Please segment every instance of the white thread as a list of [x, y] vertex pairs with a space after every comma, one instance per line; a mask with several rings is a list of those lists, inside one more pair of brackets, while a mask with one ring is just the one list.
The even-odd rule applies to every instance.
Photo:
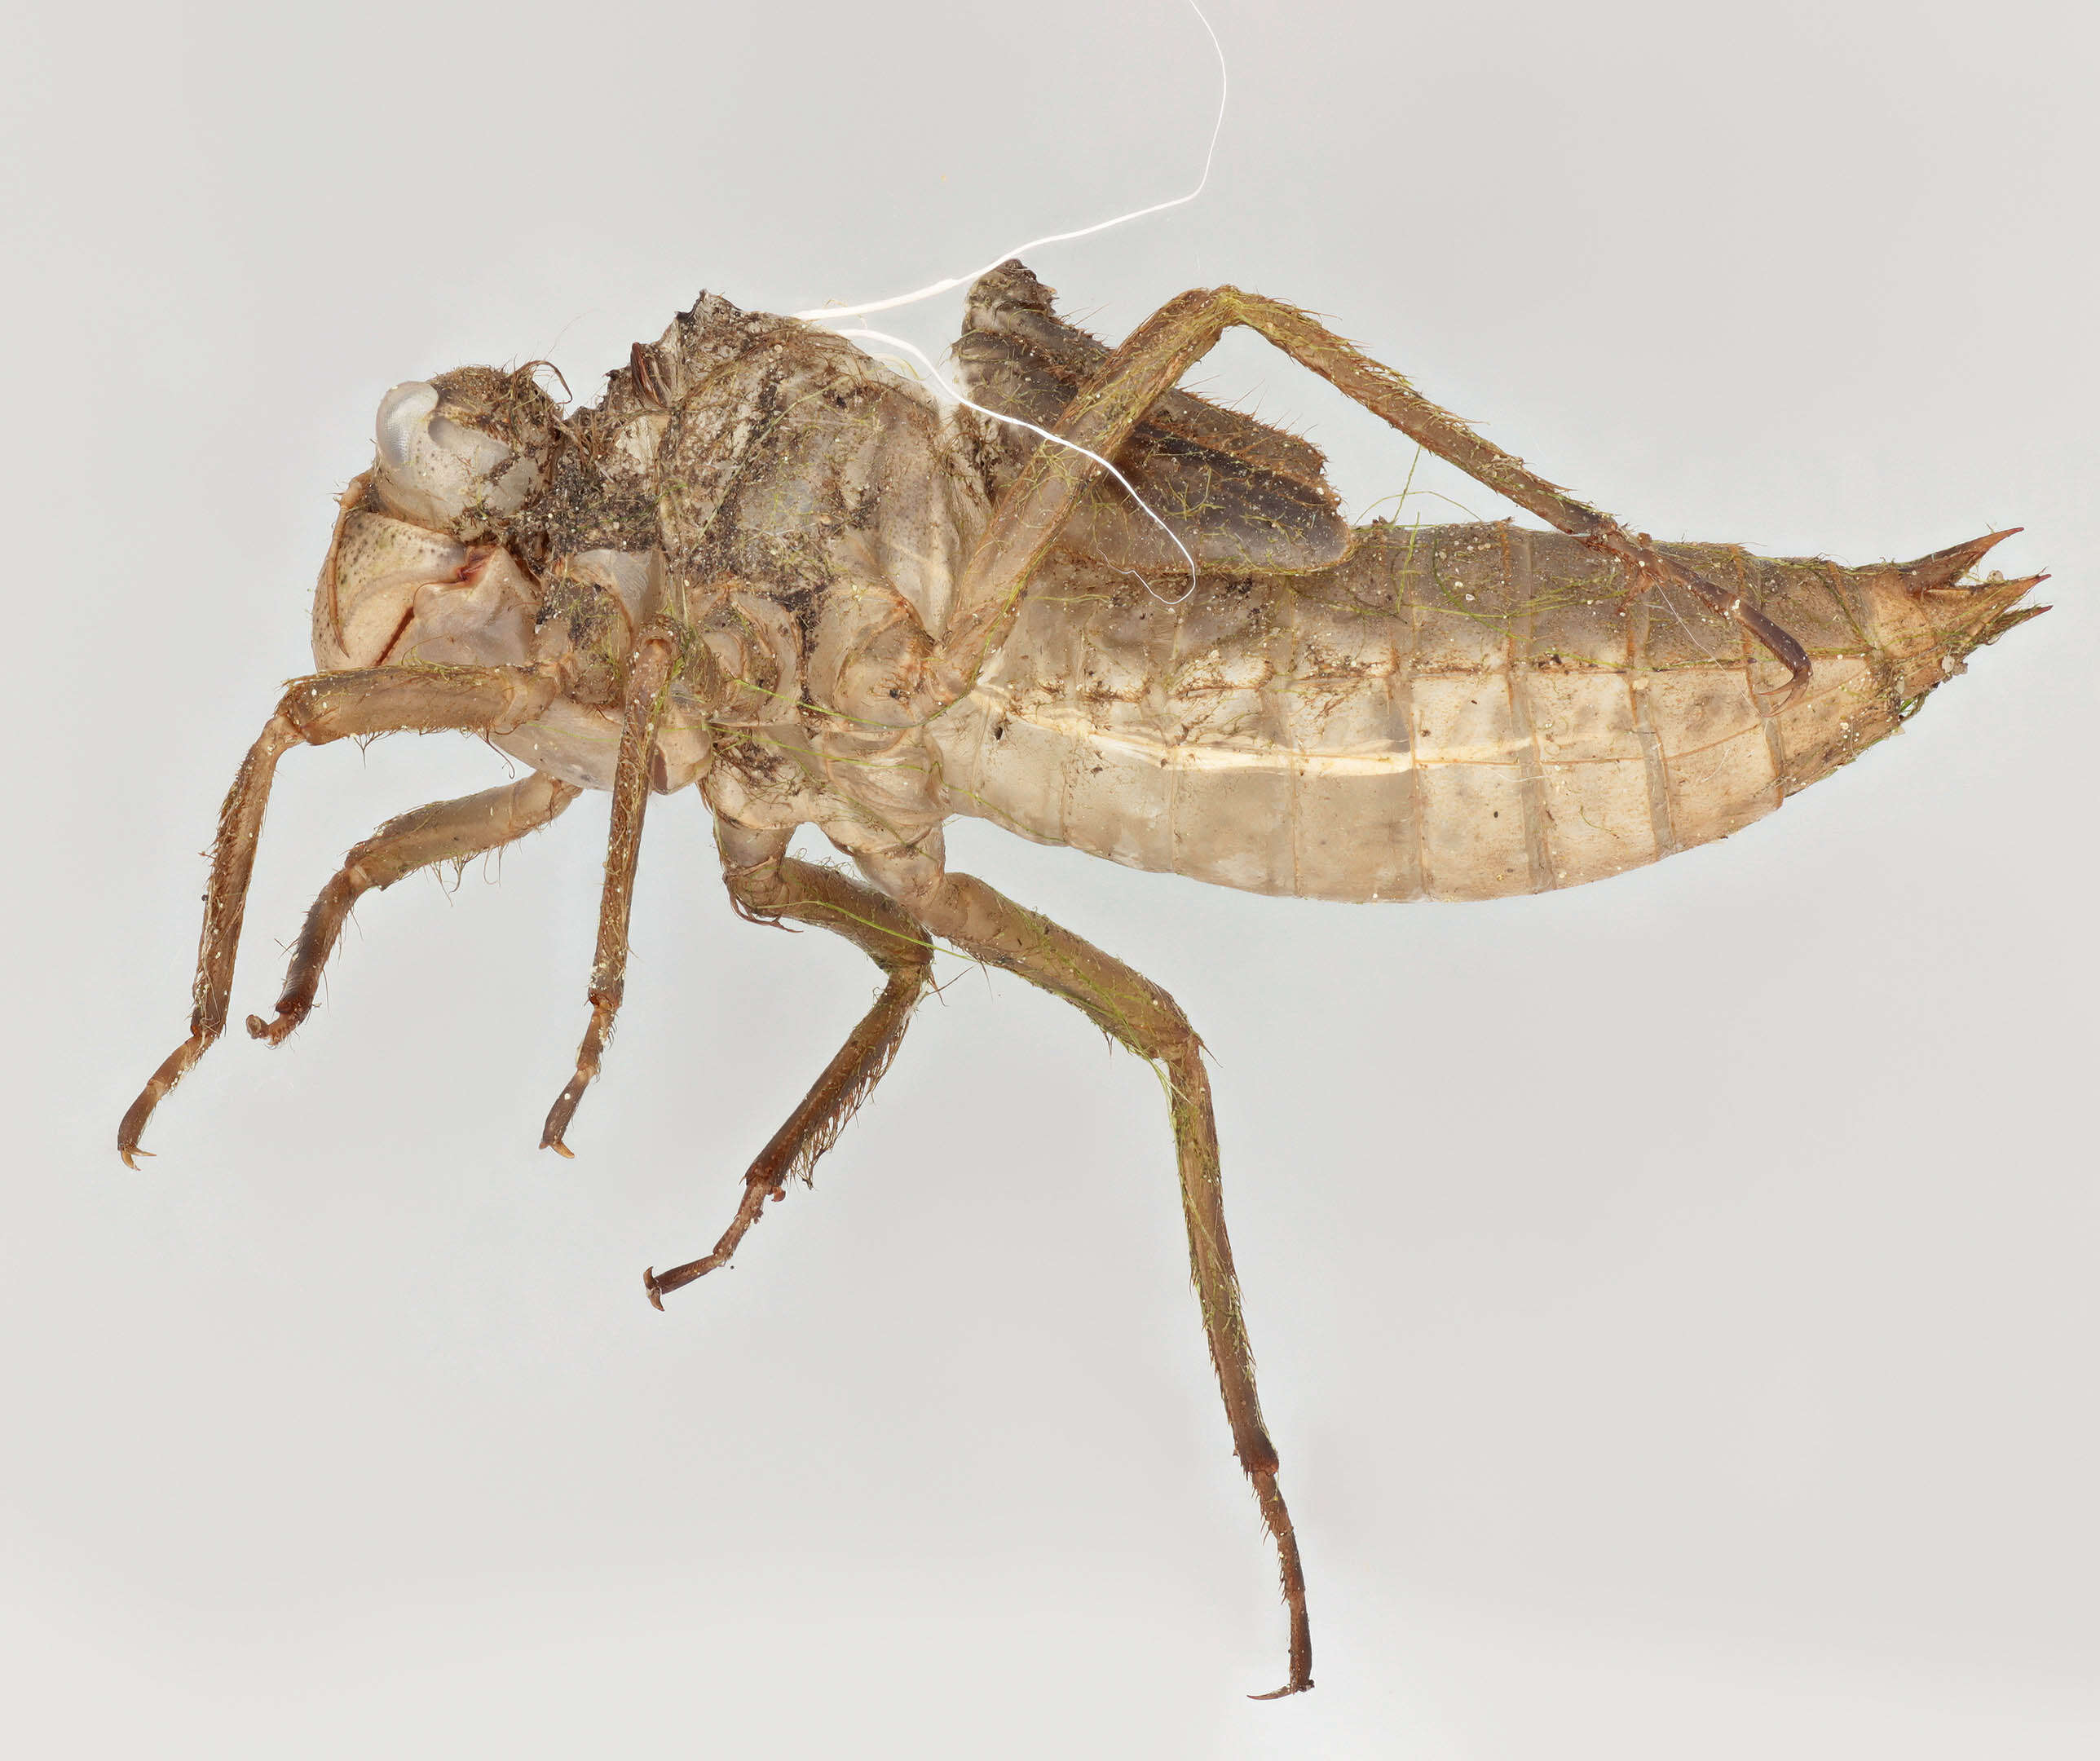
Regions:
[[[1043, 236], [1014, 247], [969, 275], [942, 280], [910, 294], [853, 306], [832, 306], [792, 314], [797, 320], [830, 324], [833, 320], [863, 316], [917, 302], [969, 284], [1007, 261], [1040, 246], [1072, 241], [1195, 201], [1207, 188], [1229, 99], [1229, 72], [1221, 43], [1196, 0], [1186, 0], [1212, 43], [1220, 70], [1220, 96], [1202, 170], [1197, 185], [1186, 194], [1070, 232]], [[1162, 516], [1149, 505], [1122, 471], [1109, 460], [1036, 425], [978, 404], [949, 383], [924, 351], [904, 339], [865, 328], [840, 328], [833, 333], [842, 337], [868, 339], [902, 350], [922, 364], [937, 387], [958, 404], [996, 421], [1019, 427], [1081, 455], [1108, 471], [1130, 496], [1135, 505], [1162, 531], [1187, 564], [1189, 585], [1179, 596], [1167, 600], [1146, 582], [1147, 591], [1164, 605], [1179, 605], [1195, 592], [1199, 575], [1195, 558]]]
[[1218, 108], [1201, 178], [1194, 188], [1186, 194], [1079, 229], [1032, 240], [1001, 254], [990, 263], [967, 276], [945, 279], [916, 291], [887, 299], [851, 306], [836, 306], [793, 313], [794, 318], [810, 322], [868, 315], [921, 301], [968, 285], [1004, 262], [1041, 246], [1079, 239], [1123, 223], [1193, 201], [1206, 188], [1224, 118], [1229, 95], [1229, 78], [1221, 44], [1195, 0], [1186, 0], [1211, 41], [1219, 64], [1220, 85]]
[[1110, 460], [1036, 425], [974, 403], [946, 380], [924, 351], [904, 339], [865, 328], [848, 328], [834, 332], [841, 337], [867, 339], [904, 350], [924, 365], [938, 389], [961, 405], [1004, 423], [1019, 427], [1078, 453], [1106, 470], [1126, 490], [1137, 506], [1159, 527], [1188, 563], [1189, 586], [1172, 599], [1166, 599], [1146, 582], [1147, 591], [1165, 605], [1180, 605], [1193, 594], [1198, 581], [1196, 559], [1165, 520], [1145, 501], [1123, 472]]

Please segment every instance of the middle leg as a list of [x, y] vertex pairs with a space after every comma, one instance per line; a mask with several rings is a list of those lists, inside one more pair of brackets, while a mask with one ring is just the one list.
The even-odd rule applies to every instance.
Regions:
[[838, 933], [866, 953], [886, 975], [884, 990], [800, 1104], [759, 1154], [744, 1176], [744, 1194], [731, 1223], [708, 1255], [660, 1273], [645, 1272], [645, 1289], [660, 1310], [662, 1296], [726, 1264], [770, 1199], [781, 1198], [792, 1174], [807, 1176], [886, 1071], [931, 976], [932, 945], [924, 928], [885, 895], [834, 870], [788, 857], [791, 833], [753, 831], [718, 819], [717, 835], [726, 884], [739, 909], [761, 921], [791, 920]]
[[624, 692], [622, 735], [615, 767], [598, 938], [588, 995], [591, 1013], [571, 1078], [558, 1097], [546, 1119], [540, 1146], [571, 1158], [564, 1134], [585, 1089], [597, 1075], [624, 994], [633, 894], [649, 791], [649, 775], [681, 646], [677, 631], [659, 619], [642, 631], [631, 655]]

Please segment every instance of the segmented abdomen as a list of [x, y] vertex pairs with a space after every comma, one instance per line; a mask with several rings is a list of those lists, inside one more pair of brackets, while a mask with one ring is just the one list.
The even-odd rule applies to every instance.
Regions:
[[1811, 682], [1776, 713], [1785, 670], [1750, 649], [1736, 626], [1670, 589], [1629, 595], [1618, 568], [1561, 536], [1499, 524], [1414, 529], [1374, 524], [1335, 568], [1298, 576], [1208, 576], [1180, 604], [1171, 577], [1145, 583], [1063, 558], [1039, 574], [1015, 630], [973, 695], [933, 725], [949, 809], [1131, 865], [1266, 893], [1344, 900], [1477, 899], [1560, 888], [1602, 878], [1739, 829], [1883, 737], [1997, 625], [2017, 590], [1913, 597], [1893, 566], [1851, 570], [1820, 561], [1768, 561], [1723, 546], [1664, 546], [1710, 579], [1738, 589], [1806, 643], [1815, 660]]

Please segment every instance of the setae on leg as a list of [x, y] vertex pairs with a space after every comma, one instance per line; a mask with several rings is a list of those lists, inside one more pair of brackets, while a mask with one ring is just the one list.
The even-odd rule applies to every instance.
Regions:
[[726, 1264], [770, 1199], [781, 1198], [791, 1174], [807, 1176], [886, 1071], [930, 979], [932, 947], [924, 929], [885, 896], [838, 872], [787, 856], [791, 833], [753, 832], [718, 819], [717, 832], [726, 884], [739, 910], [761, 921], [789, 920], [830, 930], [845, 938], [869, 956], [886, 975], [883, 991], [795, 1110], [761, 1151], [744, 1176], [744, 1193], [732, 1221], [709, 1254], [662, 1273], [644, 1273], [650, 1301], [661, 1309], [661, 1296]]
[[1154, 405], [1231, 325], [1245, 325], [1432, 452], [1564, 532], [1627, 567], [1630, 586], [1679, 580], [1710, 608], [1730, 618], [1788, 669], [1794, 688], [1807, 679], [1811, 662], [1800, 643], [1740, 597], [1657, 554], [1645, 536], [1630, 533], [1608, 515], [1579, 501], [1418, 393], [1401, 375], [1374, 360], [1301, 311], [1275, 300], [1224, 287], [1182, 294], [1147, 319], [1098, 368], [1068, 404], [1054, 430], [1069, 446], [1040, 445], [1002, 496], [958, 588], [956, 607], [931, 667], [939, 701], [949, 704], [966, 693], [1004, 639], [1027, 581], [1099, 467], [1074, 448], [1113, 458]]
[[311, 905], [293, 953], [273, 1020], [250, 1015], [246, 1024], [251, 1035], [271, 1045], [281, 1044], [306, 1018], [315, 1002], [320, 977], [349, 913], [366, 891], [386, 889], [412, 872], [446, 862], [459, 863], [506, 845], [550, 823], [580, 792], [578, 788], [536, 772], [521, 781], [458, 799], [428, 804], [388, 821], [346, 854], [342, 865]]
[[540, 1146], [571, 1157], [562, 1136], [586, 1088], [597, 1075], [624, 992], [633, 885], [648, 797], [650, 770], [677, 655], [677, 634], [659, 625], [642, 632], [630, 661], [624, 695], [623, 730], [613, 783], [610, 830], [597, 944], [589, 992], [591, 1018], [579, 1050], [575, 1073], [558, 1097], [546, 1119]]
[[1108, 1034], [1155, 1066], [1168, 1092], [1192, 1272], [1210, 1353], [1238, 1457], [1277, 1549], [1282, 1587], [1290, 1619], [1289, 1679], [1267, 1698], [1302, 1692], [1313, 1686], [1304, 1575], [1294, 1528], [1277, 1484], [1278, 1457], [1261, 1417], [1252, 1358], [1224, 1216], [1216, 1133], [1201, 1041], [1171, 995], [1132, 969], [1047, 919], [1015, 903], [972, 876], [944, 872], [937, 836], [914, 849], [856, 854], [865, 872], [936, 935], [973, 957], [1016, 973], [1074, 1005]]
[[555, 694], [554, 682], [518, 668], [382, 668], [319, 675], [293, 682], [244, 761], [221, 810], [201, 929], [189, 1036], [158, 1068], [121, 1121], [117, 1148], [126, 1164], [135, 1167], [143, 1132], [157, 1105], [223, 1032], [260, 828], [277, 761], [291, 747], [395, 731], [448, 729], [494, 733], [510, 731], [541, 713]]

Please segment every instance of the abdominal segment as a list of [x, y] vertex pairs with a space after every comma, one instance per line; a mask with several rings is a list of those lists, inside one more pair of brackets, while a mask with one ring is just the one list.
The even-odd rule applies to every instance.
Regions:
[[1993, 627], [2018, 591], [1912, 596], [1893, 567], [1760, 559], [1726, 545], [1661, 548], [1760, 607], [1811, 650], [1813, 677], [1783, 705], [1786, 670], [1749, 647], [1740, 629], [1679, 589], [1632, 592], [1620, 568], [1560, 536], [1501, 524], [1410, 528], [1378, 523], [1362, 529], [1343, 562], [1294, 576], [1207, 575], [1193, 594], [1170, 604], [1186, 580], [1153, 584], [1054, 558], [1031, 585], [1018, 626], [971, 695], [933, 724], [948, 808], [1127, 864], [1260, 892], [1342, 900], [1477, 899], [1554, 889], [1606, 877], [1740, 828], [1890, 733]]

